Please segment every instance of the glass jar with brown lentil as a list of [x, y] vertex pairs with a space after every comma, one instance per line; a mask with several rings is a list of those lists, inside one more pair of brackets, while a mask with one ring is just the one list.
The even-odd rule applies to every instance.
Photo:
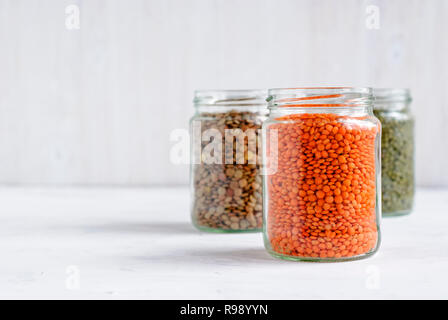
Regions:
[[261, 159], [259, 149], [261, 145], [261, 126], [267, 115], [267, 92], [263, 90], [226, 90], [224, 91], [196, 91], [194, 101], [196, 112], [190, 122], [192, 141], [191, 160], [192, 221], [195, 226], [202, 231], [215, 232], [248, 232], [261, 231], [263, 225]]
[[414, 200], [415, 185], [414, 166], [414, 118], [410, 110], [411, 95], [408, 89], [374, 89], [375, 100], [374, 105], [374, 113], [380, 121], [382, 125], [382, 208], [383, 216], [391, 216], [408, 214], [412, 211]]

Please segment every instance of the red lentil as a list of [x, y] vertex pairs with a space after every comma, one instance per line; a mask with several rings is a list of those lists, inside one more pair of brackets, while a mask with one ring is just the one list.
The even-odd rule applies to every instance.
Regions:
[[356, 118], [327, 113], [311, 113], [284, 116], [275, 120], [281, 121], [268, 125], [268, 133], [274, 129], [278, 130], [278, 149], [266, 152], [271, 157], [277, 157], [277, 173], [266, 176], [267, 198], [266, 228], [268, 245], [271, 251], [281, 255], [301, 258], [320, 259], [349, 258], [366, 254], [376, 248], [378, 240], [376, 197], [376, 142], [379, 126], [369, 121], [367, 125], [363, 118]]

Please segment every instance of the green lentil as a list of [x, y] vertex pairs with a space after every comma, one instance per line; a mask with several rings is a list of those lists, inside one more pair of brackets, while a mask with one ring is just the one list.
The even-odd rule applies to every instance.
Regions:
[[374, 110], [376, 116], [380, 121], [382, 125], [381, 157], [382, 161], [382, 207], [383, 215], [397, 215], [406, 214], [411, 211], [413, 206], [415, 189], [414, 176], [414, 120], [410, 115], [393, 112], [389, 112], [382, 110]]

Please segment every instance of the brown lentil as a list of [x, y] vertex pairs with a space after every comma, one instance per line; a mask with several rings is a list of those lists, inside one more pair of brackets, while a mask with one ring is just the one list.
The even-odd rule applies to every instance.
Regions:
[[[228, 148], [226, 155], [225, 142], [223, 138], [222, 145], [222, 164], [208, 164], [202, 161], [198, 164], [193, 165], [193, 191], [194, 189], [192, 214], [194, 224], [200, 229], [211, 231], [259, 231], [262, 227], [262, 177], [260, 173], [260, 162], [248, 161], [258, 154], [257, 146], [250, 145], [246, 141], [242, 146], [234, 143], [232, 149]], [[210, 129], [217, 129], [224, 138], [226, 129], [241, 129], [241, 134], [246, 134], [251, 128], [256, 134], [257, 140], [264, 116], [256, 112], [241, 112], [233, 110], [225, 113], [203, 113], [201, 119], [201, 133]], [[201, 151], [205, 148], [210, 141], [201, 142]], [[226, 158], [230, 157], [234, 159], [233, 163], [226, 164]], [[244, 159], [237, 158], [237, 154], [244, 155]], [[240, 138], [240, 134], [236, 134], [236, 139]], [[237, 149], [237, 147], [246, 149]]]

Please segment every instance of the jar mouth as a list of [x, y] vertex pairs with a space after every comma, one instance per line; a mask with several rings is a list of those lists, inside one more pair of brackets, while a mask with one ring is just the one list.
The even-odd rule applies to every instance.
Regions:
[[405, 102], [409, 102], [412, 100], [411, 97], [410, 90], [406, 88], [374, 88], [373, 91], [374, 99], [375, 103], [386, 103]]
[[268, 95], [267, 90], [261, 89], [245, 89], [241, 90], [196, 90], [195, 93], [194, 100], [193, 101], [196, 107], [204, 107], [208, 106], [213, 107], [221, 106], [226, 107], [240, 107], [238, 106], [247, 107], [267, 107], [267, 102], [266, 100]]
[[363, 107], [370, 106], [373, 100], [372, 89], [365, 87], [302, 87], [298, 88], [277, 88], [268, 90], [268, 100], [270, 109], [283, 108], [308, 108], [312, 107], [331, 108]]

